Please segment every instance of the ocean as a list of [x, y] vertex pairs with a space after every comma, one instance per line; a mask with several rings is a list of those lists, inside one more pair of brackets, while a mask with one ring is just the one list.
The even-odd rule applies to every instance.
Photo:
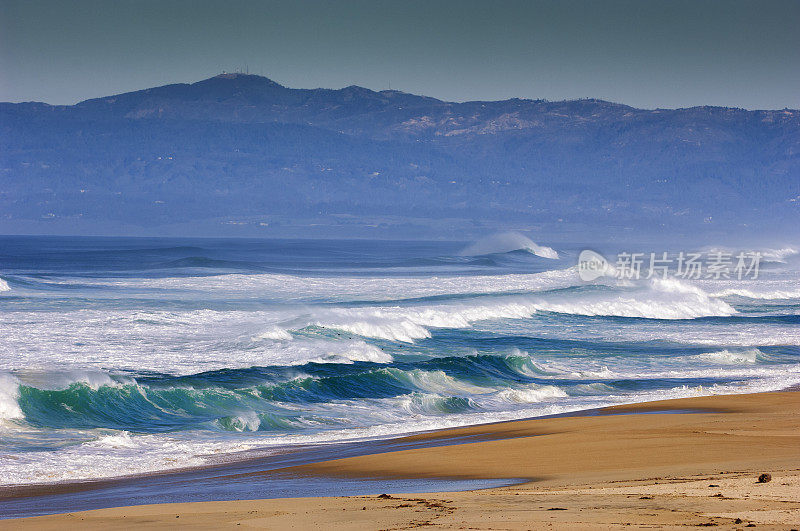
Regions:
[[590, 242], [533, 242], [521, 235], [501, 235], [474, 242], [441, 242], [0, 236], [0, 485], [26, 485], [135, 475], [276, 454], [290, 447], [373, 440], [439, 428], [566, 413], [617, 404], [692, 396], [778, 390], [800, 384], [800, 256], [794, 248], [755, 249], [761, 258], [758, 278], [658, 276], [621, 279], [610, 274], [583, 281], [576, 265], [582, 249], [598, 250], [611, 262], [624, 251], [677, 253], [683, 250], [594, 245]]

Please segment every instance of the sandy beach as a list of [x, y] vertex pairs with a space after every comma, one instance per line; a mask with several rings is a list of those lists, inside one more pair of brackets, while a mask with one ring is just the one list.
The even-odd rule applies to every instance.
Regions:
[[[608, 408], [595, 415], [525, 420], [452, 429], [411, 436], [406, 440], [431, 440], [457, 437], [460, 444], [421, 448], [323, 462], [281, 471], [296, 474], [335, 477], [521, 478], [527, 482], [511, 487], [454, 493], [261, 500], [150, 505], [98, 510], [3, 521], [2, 527], [10, 529], [53, 529], [79, 525], [83, 528], [172, 527], [178, 524], [209, 528], [242, 526], [274, 528], [399, 529], [430, 527], [445, 529], [529, 529], [542, 527], [568, 529], [613, 529], [637, 526], [677, 529], [694, 526], [745, 527], [788, 529], [800, 527], [800, 392], [701, 397]], [[771, 482], [759, 483], [757, 479], [761, 473], [771, 474]]]

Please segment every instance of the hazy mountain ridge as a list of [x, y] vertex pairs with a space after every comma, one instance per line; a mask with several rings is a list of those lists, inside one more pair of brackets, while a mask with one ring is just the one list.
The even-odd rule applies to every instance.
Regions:
[[[707, 227], [717, 224], [783, 226], [800, 221], [800, 111], [758, 111], [713, 107], [668, 110], [643, 110], [599, 100], [550, 101], [513, 99], [504, 101], [452, 103], [395, 91], [377, 92], [353, 86], [342, 89], [289, 89], [260, 76], [226, 74], [192, 84], [175, 84], [61, 106], [33, 103], [0, 105], [0, 232], [102, 224], [108, 227], [146, 232], [165, 226], [204, 220], [204, 229], [264, 231], [271, 227], [314, 223], [367, 235], [375, 224], [379, 232], [427, 230], [441, 217], [450, 220], [443, 232], [488, 226], [568, 226], [579, 230], [582, 225]], [[412, 219], [417, 229], [397, 220]]]

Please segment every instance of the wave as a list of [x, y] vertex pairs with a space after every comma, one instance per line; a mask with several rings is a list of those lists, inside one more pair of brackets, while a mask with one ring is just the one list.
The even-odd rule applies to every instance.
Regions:
[[[336, 428], [345, 429], [415, 420], [421, 416], [448, 416], [459, 413], [490, 413], [513, 417], [517, 408], [542, 403], [569, 404], [578, 409], [576, 400], [593, 399], [607, 404], [632, 393], [644, 393], [655, 396], [685, 387], [690, 372], [707, 386], [718, 385], [713, 378], [735, 380], [746, 374], [740, 370], [717, 375], [688, 366], [683, 373], [668, 372], [639, 375], [651, 383], [640, 382], [620, 373], [613, 379], [587, 373], [576, 379], [568, 369], [553, 373], [551, 378], [485, 379], [495, 369], [514, 375], [513, 364], [507, 360], [528, 357], [515, 355], [510, 357], [482, 356], [435, 361], [457, 371], [456, 366], [473, 369], [470, 377], [457, 376], [438, 369], [363, 368], [358, 372], [297, 377], [283, 382], [231, 388], [201, 383], [154, 381], [92, 387], [82, 382], [74, 383], [63, 389], [42, 389], [11, 381], [12, 386], [4, 386], [7, 396], [16, 397], [16, 405], [11, 403], [11, 419], [42, 429], [77, 430], [106, 430], [86, 442], [93, 448], [135, 448], [144, 434], [196, 433], [201, 430], [216, 432], [255, 432], [280, 434]], [[720, 351], [704, 355], [714, 364], [751, 364], [761, 353]], [[788, 378], [797, 381], [800, 376], [796, 369], [790, 373], [760, 374], [764, 385], [780, 388]], [[657, 381], [661, 389], [651, 387]]]
[[[797, 366], [777, 365], [769, 373], [765, 369], [773, 361], [755, 351], [730, 349], [699, 354], [708, 358], [698, 361], [697, 356], [675, 357], [675, 368], [644, 360], [635, 371], [630, 358], [619, 359], [612, 371], [602, 364], [614, 359], [547, 357], [516, 350], [501, 355], [479, 354], [398, 362], [388, 367], [366, 362], [336, 365], [308, 364], [297, 368], [271, 367], [218, 371], [181, 377], [157, 376], [122, 379], [116, 376], [73, 373], [68, 376], [79, 380], [56, 390], [32, 386], [29, 375], [20, 380], [8, 374], [3, 381], [0, 404], [11, 404], [11, 418], [5, 426], [21, 430], [24, 441], [39, 430], [56, 430], [71, 437], [71, 443], [57, 451], [16, 453], [12, 464], [0, 463], [2, 483], [44, 482], [142, 472], [209, 463], [210, 456], [242, 451], [273, 452], [271, 446], [397, 435], [432, 429], [545, 415], [622, 403], [708, 394], [779, 389], [800, 378]], [[745, 386], [740, 383], [743, 377], [752, 378]]]
[[354, 405], [351, 401], [396, 399], [403, 403], [428, 403], [445, 401], [447, 409], [501, 410], [509, 404], [534, 403], [568, 396], [567, 390], [546, 381], [561, 378], [562, 374], [542, 370], [527, 353], [515, 350], [506, 355], [480, 355], [434, 358], [384, 367], [369, 361], [328, 365], [311, 362], [292, 370], [288, 367], [269, 367], [218, 371], [178, 377], [165, 376], [133, 377], [72, 371], [45, 378], [28, 375], [22, 381], [7, 374], [2, 387], [7, 418], [22, 419], [36, 426], [57, 429], [109, 429], [145, 433], [192, 429], [207, 429], [229, 431], [288, 431], [340, 422], [323, 416], [336, 416], [337, 408], [352, 409], [350, 418], [341, 420], [346, 424], [357, 420], [368, 424], [386, 413]]
[[292, 366], [304, 365], [309, 363], [328, 364], [351, 364], [355, 362], [368, 362], [382, 364], [391, 363], [393, 359], [392, 355], [382, 350], [378, 347], [359, 340], [343, 339], [336, 340], [314, 339], [305, 339], [294, 341], [290, 344], [283, 343], [286, 339], [281, 335], [285, 330], [273, 328], [257, 337], [261, 340], [265, 339], [276, 340], [283, 342], [276, 348], [270, 346], [270, 355], [255, 356], [256, 364], [262, 364]]
[[703, 249], [709, 256], [714, 253], [728, 253], [735, 257], [739, 252], [755, 253], [759, 253], [761, 262], [786, 263], [788, 258], [795, 255], [800, 254], [799, 250], [793, 247], [789, 246], [773, 248], [756, 248], [745, 249], [717, 245], [707, 247]]
[[87, 446], [91, 446], [103, 448], [121, 449], [122, 448], [136, 448], [137, 446], [136, 442], [132, 439], [130, 432], [124, 430], [120, 432], [104, 435], [94, 441], [87, 443]]
[[656, 279], [646, 286], [625, 292], [608, 291], [598, 292], [577, 291], [554, 292], [548, 297], [513, 296], [487, 298], [458, 303], [323, 309], [315, 311], [308, 325], [341, 330], [364, 337], [406, 342], [431, 337], [430, 328], [468, 328], [478, 321], [502, 319], [526, 319], [539, 312], [544, 312], [588, 316], [638, 318], [668, 320], [694, 319], [704, 317], [728, 317], [738, 312], [726, 302], [712, 298], [701, 289], [678, 281]]
[[0, 278], [0, 292], [8, 291], [12, 290], [8, 284], [4, 279]]
[[[796, 300], [768, 302], [797, 292], [795, 266], [768, 265], [758, 279], [619, 281], [608, 276], [584, 283], [569, 258], [555, 263], [532, 255], [545, 248], [519, 238], [499, 250], [498, 239], [479, 256], [456, 256], [459, 244], [379, 244], [362, 250], [342, 243], [270, 243], [262, 253], [255, 242], [145, 255], [69, 257], [42, 271], [37, 259], [18, 269], [0, 271], [15, 296], [0, 314], [0, 434], [8, 459], [0, 459], [0, 483], [70, 480], [206, 464], [234, 458], [230, 452], [274, 452], [275, 447], [406, 434], [417, 431], [554, 414], [620, 403], [703, 394], [781, 389], [800, 381], [800, 331]], [[775, 255], [794, 264], [796, 256]]]
[[280, 327], [275, 326], [259, 334], [252, 339], [255, 340], [260, 340], [264, 339], [277, 340], [283, 340], [287, 341], [293, 339], [293, 336], [286, 330]]
[[768, 359], [764, 353], [758, 349], [734, 350], [723, 349], [725, 350], [706, 353], [697, 356], [698, 359], [714, 363], [725, 364], [739, 364], [744, 363], [753, 364]]
[[8, 374], [0, 373], [0, 427], [6, 420], [15, 419], [19, 419], [23, 417], [23, 413], [18, 404], [19, 392], [19, 380], [13, 376]]
[[547, 301], [537, 302], [535, 306], [537, 310], [569, 314], [591, 316], [604, 316], [672, 320], [692, 319], [704, 317], [726, 317], [738, 313], [733, 307], [721, 300], [713, 299], [700, 288], [672, 279], [653, 279], [648, 286], [628, 292], [597, 295], [589, 295], [579, 300], [561, 301]]
[[[174, 374], [189, 374], [216, 369], [261, 366], [299, 366], [310, 362], [336, 364], [360, 362], [392, 363], [394, 346], [372, 344], [371, 339], [411, 344], [432, 337], [437, 329], [461, 330], [490, 326], [534, 327], [536, 334], [563, 334], [547, 324], [563, 315], [604, 318], [603, 331], [612, 334], [620, 327], [668, 340], [699, 335], [695, 328], [677, 330], [640, 323], [635, 329], [623, 323], [614, 324], [614, 318], [640, 318], [654, 320], [676, 320], [737, 316], [736, 310], [724, 300], [710, 297], [701, 289], [675, 281], [657, 281], [626, 287], [607, 285], [584, 285], [530, 294], [465, 296], [458, 299], [409, 301], [395, 304], [353, 304], [258, 306], [251, 310], [164, 310], [70, 309], [54, 312], [0, 312], [0, 351], [6, 369], [89, 369], [110, 368], [132, 372], [151, 371]], [[761, 344], [753, 338], [768, 338], [780, 333], [775, 344], [794, 344], [795, 332], [781, 323], [759, 336], [728, 327], [712, 326], [714, 335], [730, 330], [729, 339], [721, 338], [718, 346]], [[569, 333], [584, 334], [583, 328], [575, 324]], [[751, 324], [766, 331], [759, 321]], [[576, 320], [563, 320], [566, 327]]]
[[397, 400], [393, 401], [392, 407], [397, 408], [412, 416], [434, 416], [449, 415], [468, 412], [480, 409], [477, 405], [471, 398], [456, 396], [441, 396], [432, 394], [420, 393], [413, 393]]
[[[358, 419], [358, 408], [352, 410], [354, 417], [338, 420], [322, 417], [335, 412], [338, 401], [396, 399], [418, 401], [420, 397], [438, 397], [453, 404], [452, 399], [460, 398], [463, 409], [478, 408], [472, 401], [476, 397], [489, 397], [517, 403], [527, 403], [568, 396], [562, 390], [529, 382], [516, 389], [508, 389], [509, 382], [497, 381], [480, 385], [438, 370], [365, 367], [353, 372], [319, 371], [317, 376], [301, 375], [282, 382], [230, 388], [222, 385], [233, 375], [220, 374], [216, 383], [198, 376], [191, 381], [186, 379], [142, 380], [93, 386], [81, 380], [59, 389], [43, 389], [11, 379], [3, 383], [3, 414], [10, 419], [24, 420], [34, 426], [55, 429], [109, 429], [140, 433], [170, 432], [175, 430], [208, 429], [227, 431], [288, 431], [315, 425], [319, 427], [332, 423], [348, 423]], [[365, 422], [378, 413], [362, 408], [360, 421]], [[342, 403], [338, 408], [351, 409], [355, 406]]]
[[800, 298], [800, 290], [782, 290], [760, 291], [754, 291], [750, 289], [738, 288], [729, 288], [717, 292], [711, 293], [711, 296], [721, 298], [735, 296], [745, 298], [767, 300], [784, 300]]
[[[324, 405], [329, 416], [342, 415], [342, 419], [309, 419], [310, 431], [298, 431], [299, 422], [280, 429], [264, 430], [271, 421], [270, 415], [258, 413], [258, 427], [249, 411], [241, 410], [215, 424], [217, 432], [210, 435], [199, 430], [138, 433], [132, 430], [100, 429], [82, 432], [85, 442], [66, 446], [56, 451], [15, 453], [13, 458], [0, 462], [0, 481], [4, 484], [47, 483], [64, 480], [93, 479], [218, 463], [233, 454], [256, 457], [275, 454], [288, 445], [307, 444], [384, 438], [416, 432], [558, 414], [612, 405], [697, 396], [779, 390], [800, 380], [800, 373], [790, 377], [763, 378], [744, 384], [672, 384], [668, 387], [629, 393], [621, 392], [612, 382], [579, 384], [570, 387], [567, 397], [549, 397], [562, 394], [556, 390], [544, 390], [536, 397], [537, 386], [531, 387], [534, 399], [543, 398], [540, 402], [525, 402], [523, 395], [498, 397], [499, 393], [470, 397], [445, 397], [417, 392], [390, 398], [356, 402], [348, 401]], [[372, 424], [359, 415], [368, 410]]]
[[115, 290], [167, 290], [174, 297], [201, 295], [207, 298], [220, 297], [226, 299], [233, 297], [258, 298], [266, 297], [289, 301], [323, 301], [327, 302], [404, 300], [448, 296], [520, 292], [538, 292], [564, 288], [581, 284], [576, 268], [572, 267], [539, 272], [496, 275], [490, 275], [367, 277], [346, 276], [326, 277], [301, 276], [277, 273], [236, 273], [202, 276], [124, 279], [102, 278], [89, 281], [85, 279], [63, 279], [57, 282], [50, 282], [48, 286], [103, 288]]
[[336, 329], [365, 337], [412, 343], [415, 339], [431, 338], [430, 328], [469, 328], [475, 322], [488, 319], [499, 319], [504, 318], [519, 319], [529, 317], [537, 310], [528, 301], [511, 299], [504, 301], [491, 301], [484, 303], [467, 303], [402, 307], [340, 308], [317, 311], [309, 324], [316, 327]]
[[550, 259], [559, 259], [558, 252], [549, 247], [538, 245], [529, 238], [517, 232], [508, 232], [493, 235], [481, 239], [477, 241], [461, 251], [460, 255], [465, 256], [479, 256], [483, 255], [505, 253], [515, 251], [526, 251], [537, 256]]
[[502, 400], [513, 403], [522, 403], [524, 404], [540, 402], [547, 399], [562, 398], [569, 396], [564, 390], [559, 387], [552, 385], [545, 386], [534, 384], [530, 384], [524, 387], [512, 389], [504, 389], [498, 393], [498, 397]]
[[771, 261], [785, 263], [787, 258], [790, 256], [796, 255], [800, 253], [797, 249], [790, 247], [783, 247], [785, 248], [771, 249], [764, 249], [759, 251], [762, 257], [765, 261]]
[[253, 456], [271, 455], [275, 450], [261, 448], [264, 442], [262, 438], [246, 438], [239, 434], [239, 440], [227, 439], [223, 440], [202, 438], [198, 432], [190, 434], [136, 434], [122, 430], [97, 430], [97, 433], [83, 433], [81, 438], [56, 451], [22, 452], [0, 463], [0, 485], [36, 484], [115, 477], [132, 474], [142, 474], [214, 463], [213, 456], [220, 456], [230, 452], [251, 451]]
[[505, 354], [484, 354], [432, 358], [386, 366], [368, 361], [343, 363], [334, 365], [311, 362], [299, 367], [268, 367], [217, 371], [180, 377], [160, 376], [130, 378], [113, 375], [73, 373], [49, 379], [51, 387], [36, 386], [29, 375], [23, 381], [7, 373], [0, 378], [0, 411], [2, 418], [54, 429], [111, 429], [139, 433], [170, 432], [175, 430], [250, 431], [281, 432], [351, 423], [368, 425], [396, 418], [397, 413], [377, 404], [382, 400], [396, 400], [406, 410], [413, 406], [417, 412], [444, 413], [457, 410], [502, 411], [516, 404], [526, 404], [593, 394], [606, 396], [660, 386], [669, 387], [691, 380], [710, 381], [762, 377], [799, 378], [798, 365], [781, 362], [757, 349], [728, 349], [684, 356], [638, 359], [602, 356], [583, 359], [557, 357], [547, 358], [515, 349]]
[[332, 334], [322, 338], [319, 334], [290, 333], [288, 324], [280, 325], [281, 320], [299, 321], [302, 328], [309, 324], [308, 316], [302, 308], [294, 308], [291, 313], [279, 310], [233, 311], [214, 310], [156, 311], [81, 310], [54, 312], [0, 312], [0, 357], [6, 370], [70, 371], [74, 370], [91, 371], [108, 368], [135, 373], [152, 372], [175, 374], [188, 374], [224, 368], [239, 368], [255, 366], [295, 366], [310, 362], [323, 363], [350, 363], [360, 361], [391, 363], [392, 355], [358, 338], [349, 338]]

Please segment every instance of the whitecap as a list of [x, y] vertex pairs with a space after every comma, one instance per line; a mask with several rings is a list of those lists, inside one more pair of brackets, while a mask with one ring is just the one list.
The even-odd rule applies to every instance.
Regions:
[[5, 373], [0, 373], [0, 423], [6, 420], [13, 419], [20, 419], [24, 417], [23, 413], [18, 403], [19, 393], [19, 380], [12, 375]]
[[526, 387], [505, 389], [498, 392], [498, 397], [502, 400], [514, 403], [535, 403], [554, 398], [563, 398], [569, 395], [559, 387], [550, 385], [543, 386], [532, 384]]
[[529, 238], [517, 232], [508, 232], [493, 235], [483, 238], [477, 241], [460, 252], [461, 256], [477, 256], [490, 254], [503, 253], [520, 250], [527, 251], [537, 256], [550, 259], [559, 259], [558, 252], [549, 247], [538, 245]]
[[263, 332], [258, 335], [253, 337], [253, 340], [262, 340], [266, 339], [271, 340], [291, 340], [293, 337], [289, 332], [282, 328], [278, 327], [273, 327]]
[[753, 364], [761, 360], [765, 359], [765, 355], [758, 349], [733, 350], [723, 349], [725, 350], [716, 351], [702, 354], [697, 356], [699, 359], [710, 362], [724, 364], [738, 364], [742, 363]]

